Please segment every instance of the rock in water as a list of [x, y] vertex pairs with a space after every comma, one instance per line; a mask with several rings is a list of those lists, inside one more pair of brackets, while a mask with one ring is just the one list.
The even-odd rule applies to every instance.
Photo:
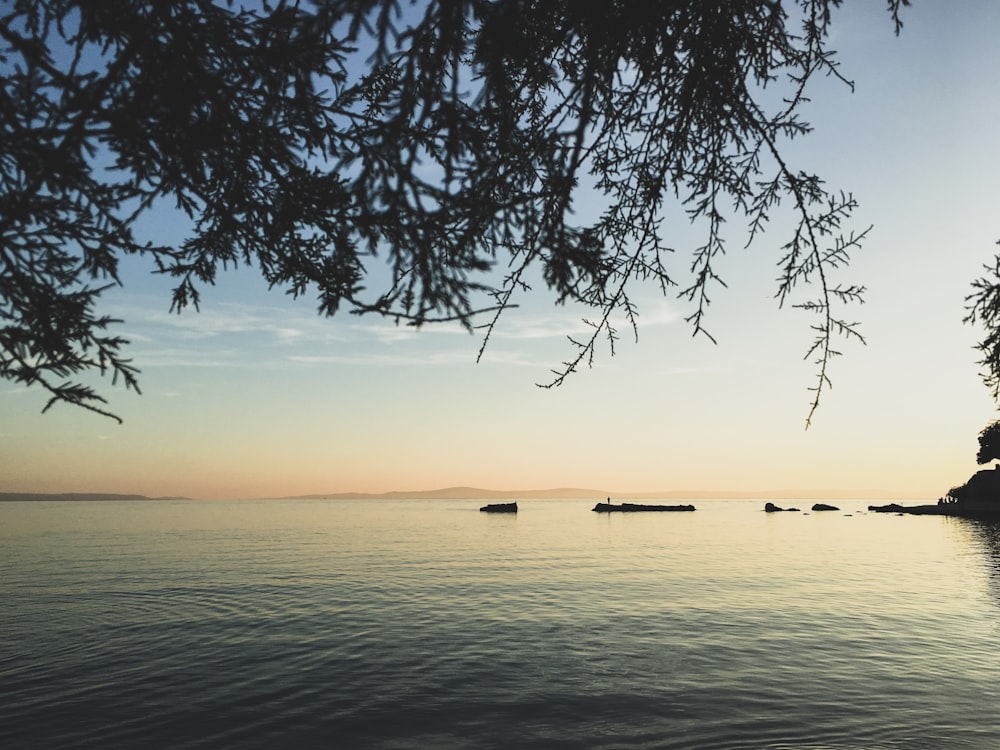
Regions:
[[516, 501], [509, 503], [505, 503], [489, 504], [480, 508], [480, 512], [495, 513], [517, 513], [518, 509]]
[[799, 512], [799, 508], [784, 508], [777, 506], [771, 502], [767, 502], [764, 507], [764, 511], [768, 513], [781, 512]]
[[594, 512], [690, 512], [696, 510], [695, 505], [649, 505], [629, 503], [623, 503], [616, 505], [609, 502], [601, 503], [600, 501], [593, 509]]

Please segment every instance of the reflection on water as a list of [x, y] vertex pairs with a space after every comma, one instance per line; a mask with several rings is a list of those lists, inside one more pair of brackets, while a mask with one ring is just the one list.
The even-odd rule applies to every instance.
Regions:
[[863, 513], [866, 503], [841, 502], [837, 514], [763, 514], [763, 502], [700, 501], [690, 514], [593, 514], [591, 501], [521, 501], [518, 516], [480, 514], [477, 501], [50, 503], [0, 505], [0, 702], [2, 747], [395, 747], [1000, 748], [1000, 720], [990, 709], [1000, 687], [1000, 661], [994, 649], [1000, 602], [1000, 530], [995, 526], [941, 517], [897, 517]]
[[981, 571], [988, 584], [990, 591], [996, 602], [1000, 605], [1000, 520], [995, 519], [989, 520], [978, 519], [961, 522], [962, 530], [968, 537], [966, 552], [967, 563], [971, 569]]

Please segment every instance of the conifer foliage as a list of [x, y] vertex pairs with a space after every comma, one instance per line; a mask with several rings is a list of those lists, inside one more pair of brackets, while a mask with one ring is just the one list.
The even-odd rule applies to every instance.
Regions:
[[[637, 325], [631, 290], [648, 280], [688, 302], [693, 332], [705, 334], [709, 299], [724, 282], [715, 269], [726, 244], [725, 221], [736, 222], [739, 244], [757, 241], [780, 204], [795, 217], [767, 235], [777, 263], [777, 300], [813, 313], [816, 408], [839, 337], [861, 338], [843, 308], [862, 299], [864, 288], [835, 279], [867, 231], [849, 228], [854, 199], [786, 160], [784, 146], [810, 129], [798, 112], [815, 76], [841, 76], [826, 37], [840, 0], [607, 0], [315, 0], [170, 0], [8, 0], [0, 12], [0, 378], [48, 390], [48, 406], [61, 401], [113, 416], [86, 376], [95, 371], [138, 391], [137, 372], [114, 320], [101, 312], [101, 294], [120, 281], [119, 260], [137, 255], [174, 280], [172, 311], [194, 306], [221, 269], [251, 265], [275, 288], [318, 297], [319, 312], [379, 315], [415, 326], [450, 320], [482, 329], [484, 346], [506, 310], [538, 274], [555, 301], [578, 303], [592, 309], [590, 337], [570, 341], [570, 355], [546, 385], [555, 385], [591, 359], [602, 340], [614, 348], [617, 316]], [[172, 245], [142, 234], [143, 216], [168, 205], [190, 228], [185, 240]], [[665, 215], [680, 204], [704, 234], [695, 247], [676, 247]], [[599, 214], [575, 213], [583, 190], [599, 195]], [[887, 0], [887, 11], [899, 31], [902, 0]], [[381, 288], [372, 268], [390, 269]]]
[[979, 436], [979, 449], [977, 453], [977, 464], [985, 464], [992, 460], [1000, 460], [1000, 421], [995, 421], [982, 430]]

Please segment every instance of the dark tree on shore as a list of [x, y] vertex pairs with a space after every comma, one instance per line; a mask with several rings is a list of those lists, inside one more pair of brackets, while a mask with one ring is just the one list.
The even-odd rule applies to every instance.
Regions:
[[[171, 310], [197, 307], [202, 289], [230, 266], [251, 265], [275, 288], [318, 297], [319, 312], [381, 315], [414, 327], [447, 320], [482, 329], [483, 343], [537, 271], [555, 301], [580, 303], [593, 311], [590, 337], [571, 341], [570, 355], [547, 386], [592, 361], [597, 345], [618, 340], [612, 316], [637, 324], [630, 289], [649, 281], [687, 301], [693, 333], [709, 336], [705, 318], [711, 297], [724, 283], [716, 271], [725, 220], [743, 221], [745, 245], [758, 238], [780, 203], [795, 216], [774, 242], [778, 301], [812, 313], [817, 371], [810, 419], [825, 387], [837, 337], [862, 339], [843, 307], [861, 300], [864, 288], [834, 278], [868, 230], [847, 225], [856, 201], [788, 161], [783, 147], [810, 129], [797, 113], [815, 76], [842, 76], [825, 41], [839, 0], [626, 0], [588, 3], [575, 0], [357, 0], [228, 2], [205, 0], [8, 0], [0, 12], [0, 377], [49, 391], [48, 407], [60, 400], [106, 414], [105, 398], [79, 379], [94, 370], [138, 391], [137, 374], [113, 320], [98, 310], [102, 291], [119, 282], [119, 259], [138, 255], [175, 281]], [[145, 213], [171, 205], [190, 228], [186, 240], [171, 246], [140, 233]], [[665, 216], [679, 205], [704, 233], [695, 247], [674, 248]], [[583, 190], [600, 195], [599, 215], [574, 214]], [[901, 0], [886, 0], [887, 11], [899, 32]], [[376, 266], [392, 270], [385, 287], [373, 287]], [[984, 300], [974, 309], [977, 317], [997, 308]], [[995, 375], [1000, 369], [995, 353], [987, 364]]]
[[1000, 421], [995, 421], [982, 430], [978, 437], [979, 443], [979, 448], [976, 459], [978, 464], [983, 464], [993, 460], [1000, 460]]

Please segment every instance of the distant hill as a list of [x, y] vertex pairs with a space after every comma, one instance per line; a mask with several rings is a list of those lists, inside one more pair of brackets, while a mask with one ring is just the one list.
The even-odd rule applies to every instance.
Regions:
[[0, 493], [0, 502], [51, 501], [112, 501], [181, 500], [189, 498], [175, 497], [149, 497], [141, 495], [111, 494], [101, 493]]
[[297, 496], [293, 499], [483, 499], [572, 498], [588, 499], [608, 497], [608, 493], [601, 490], [570, 488], [563, 488], [539, 490], [493, 490], [470, 487], [452, 487], [440, 489], [413, 491], [392, 491], [381, 493], [334, 493]]
[[[381, 493], [329, 493], [289, 496], [280, 499], [458, 499], [481, 500], [558, 499], [574, 499], [589, 500], [610, 498], [614, 501], [661, 499], [681, 499], [686, 500], [709, 499], [798, 500], [853, 499], [929, 499], [928, 496], [911, 493], [888, 494], [883, 491], [835, 491], [792, 489], [756, 491], [679, 490], [635, 493], [583, 488], [560, 488], [525, 490], [495, 490], [463, 486], [427, 490], [405, 491], [389, 491]], [[153, 497], [131, 494], [97, 493], [0, 493], [0, 502], [51, 501], [128, 501], [193, 500], [187, 497]]]
[[393, 491], [381, 493], [333, 493], [298, 496], [289, 499], [471, 499], [478, 500], [501, 499], [604, 499], [609, 497], [614, 500], [647, 499], [842, 499], [848, 497], [875, 498], [880, 494], [823, 492], [814, 490], [730, 491], [682, 490], [635, 493], [610, 491], [602, 489], [564, 488], [525, 490], [494, 490], [471, 487], [450, 487], [432, 490], [406, 491]]

